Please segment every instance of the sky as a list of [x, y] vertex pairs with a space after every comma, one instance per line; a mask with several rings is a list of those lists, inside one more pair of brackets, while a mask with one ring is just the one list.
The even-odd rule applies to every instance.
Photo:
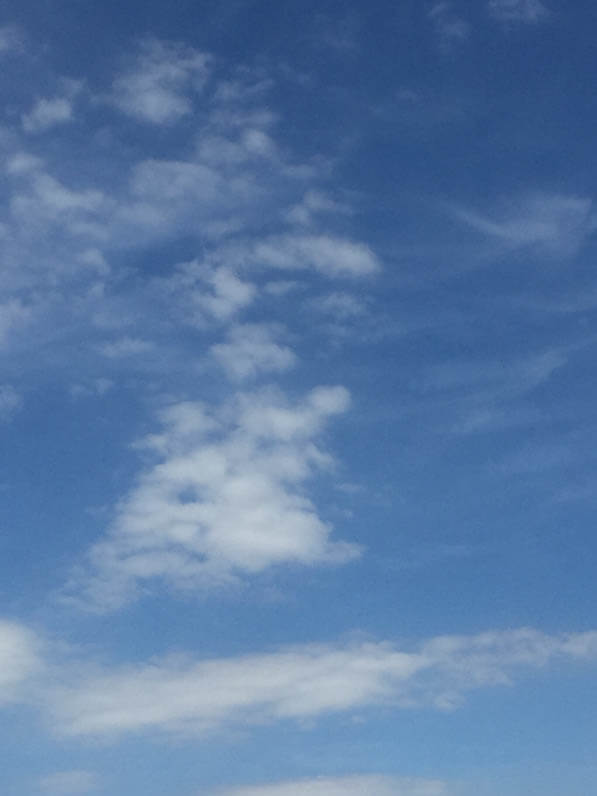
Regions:
[[370, 0], [225, 0], [144, 1], [6, 0], [0, 18], [1, 156], [0, 278], [0, 501], [0, 790], [11, 796], [584, 796], [597, 788], [597, 634], [595, 570], [597, 343], [595, 96], [597, 8], [591, 0]]

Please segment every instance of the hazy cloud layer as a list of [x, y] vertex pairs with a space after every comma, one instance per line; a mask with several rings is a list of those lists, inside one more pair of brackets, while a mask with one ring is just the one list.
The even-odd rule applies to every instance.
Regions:
[[433, 796], [448, 796], [450, 791], [444, 783], [438, 781], [411, 779], [388, 776], [370, 775], [355, 775], [340, 777], [323, 777], [257, 786], [251, 786], [213, 791], [208, 796], [374, 796]]

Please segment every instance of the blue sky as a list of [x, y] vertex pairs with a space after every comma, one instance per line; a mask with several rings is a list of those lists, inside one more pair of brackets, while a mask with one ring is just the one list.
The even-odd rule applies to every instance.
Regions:
[[597, 298], [594, 142], [595, 6], [587, 0], [474, 0], [349, 3], [250, 0], [123, 3], [64, 0], [52, 3], [6, 2], [0, 24], [1, 164], [0, 403], [2, 529], [0, 567], [0, 727], [3, 791], [13, 796], [524, 796], [586, 795], [596, 789], [594, 692], [597, 665], [595, 487]]

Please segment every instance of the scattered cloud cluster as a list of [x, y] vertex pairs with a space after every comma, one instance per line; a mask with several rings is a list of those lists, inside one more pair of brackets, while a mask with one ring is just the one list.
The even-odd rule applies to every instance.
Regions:
[[[343, 328], [382, 322], [365, 290], [383, 268], [377, 252], [346, 228], [352, 208], [325, 187], [331, 165], [307, 154], [298, 158], [283, 145], [267, 96], [272, 84], [263, 69], [227, 71], [206, 53], [176, 42], [144, 37], [109, 76], [106, 89], [65, 81], [29, 98], [0, 130], [5, 156], [6, 207], [0, 226], [4, 276], [0, 292], [0, 346], [25, 372], [32, 360], [20, 348], [42, 343], [65, 368], [70, 399], [115, 397], [124, 371], [142, 400], [160, 401], [159, 426], [134, 445], [143, 463], [132, 484], [124, 487], [106, 528], [90, 546], [63, 593], [66, 603], [101, 613], [115, 610], [161, 588], [195, 594], [239, 584], [280, 566], [345, 565], [361, 556], [362, 545], [338, 537], [316, 497], [320, 480], [335, 475], [325, 435], [330, 422], [350, 409], [350, 393], [344, 386], [300, 387], [292, 379], [301, 374], [291, 314], [284, 312], [294, 290], [304, 307]], [[550, 635], [531, 629], [493, 631], [469, 636], [440, 636], [404, 646], [388, 640], [306, 644], [239, 656], [206, 658], [182, 654], [112, 665], [49, 646], [20, 623], [0, 620], [0, 706], [23, 704], [39, 708], [53, 729], [75, 738], [112, 739], [135, 733], [206, 735], [279, 722], [301, 723], [331, 716], [356, 716], [369, 710], [454, 709], [475, 689], [512, 685], [527, 673], [555, 663], [597, 662], [597, 632]], [[503, 358], [416, 363], [410, 389], [418, 405], [448, 405], [449, 421], [441, 429], [460, 434], [502, 429], [534, 418], [533, 408], [517, 406], [569, 364], [568, 349], [547, 347], [537, 353]], [[481, 236], [495, 261], [504, 256], [567, 263], [587, 246], [597, 227], [594, 203], [588, 196], [543, 192], [510, 197], [486, 210], [452, 204], [447, 211], [476, 244]], [[441, 781], [358, 774], [219, 789], [212, 796], [448, 796], [451, 787]], [[456, 1], [442, 0], [428, 7], [426, 19], [445, 53], [468, 40], [474, 31]], [[482, 7], [497, 23], [536, 24], [550, 15], [540, 0], [487, 0]], [[85, 794], [101, 787], [94, 772], [77, 769], [51, 772], [36, 784], [46, 794]], [[88, 129], [89, 150], [83, 163], [70, 143], [45, 147], [48, 137], [96, 123], [90, 105], [108, 116], [97, 129]], [[0, 420], [9, 420], [23, 403], [23, 386], [9, 374], [0, 388]], [[178, 384], [158, 377], [173, 365], [163, 362], [183, 337], [191, 362]], [[0, 28], [0, 58], [21, 50], [23, 37], [15, 27]], [[513, 473], [535, 465], [524, 447], [508, 464]], [[201, 377], [210, 378], [211, 403], [193, 400]], [[548, 442], [541, 451], [543, 467], [561, 456], [561, 449]], [[135, 377], [152, 357], [155, 384]], [[149, 142], [138, 148], [129, 131], [134, 123]], [[292, 384], [285, 392], [265, 381], [276, 376]], [[353, 34], [333, 46], [354, 49]], [[259, 310], [276, 304], [271, 320]]]

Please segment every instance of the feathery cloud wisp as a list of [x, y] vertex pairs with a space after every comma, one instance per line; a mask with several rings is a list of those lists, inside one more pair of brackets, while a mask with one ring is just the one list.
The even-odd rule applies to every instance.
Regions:
[[467, 693], [483, 688], [510, 685], [527, 670], [544, 668], [553, 661], [594, 662], [597, 658], [597, 632], [551, 636], [532, 629], [491, 631], [471, 636], [442, 636], [429, 639], [412, 650], [404, 650], [392, 643], [370, 642], [353, 644], [305, 645], [262, 654], [197, 661], [184, 657], [156, 659], [149, 664], [116, 668], [94, 675], [75, 678], [47, 690], [47, 704], [56, 726], [68, 734], [113, 737], [132, 732], [209, 733], [240, 725], [244, 727], [282, 721], [300, 721], [333, 714], [361, 711], [372, 707], [405, 708], [430, 707], [441, 710], [457, 708]]
[[532, 23], [536, 23], [547, 16], [548, 12], [544, 4], [539, 0], [489, 0], [488, 5], [488, 9], [491, 16], [500, 21], [507, 22]]

